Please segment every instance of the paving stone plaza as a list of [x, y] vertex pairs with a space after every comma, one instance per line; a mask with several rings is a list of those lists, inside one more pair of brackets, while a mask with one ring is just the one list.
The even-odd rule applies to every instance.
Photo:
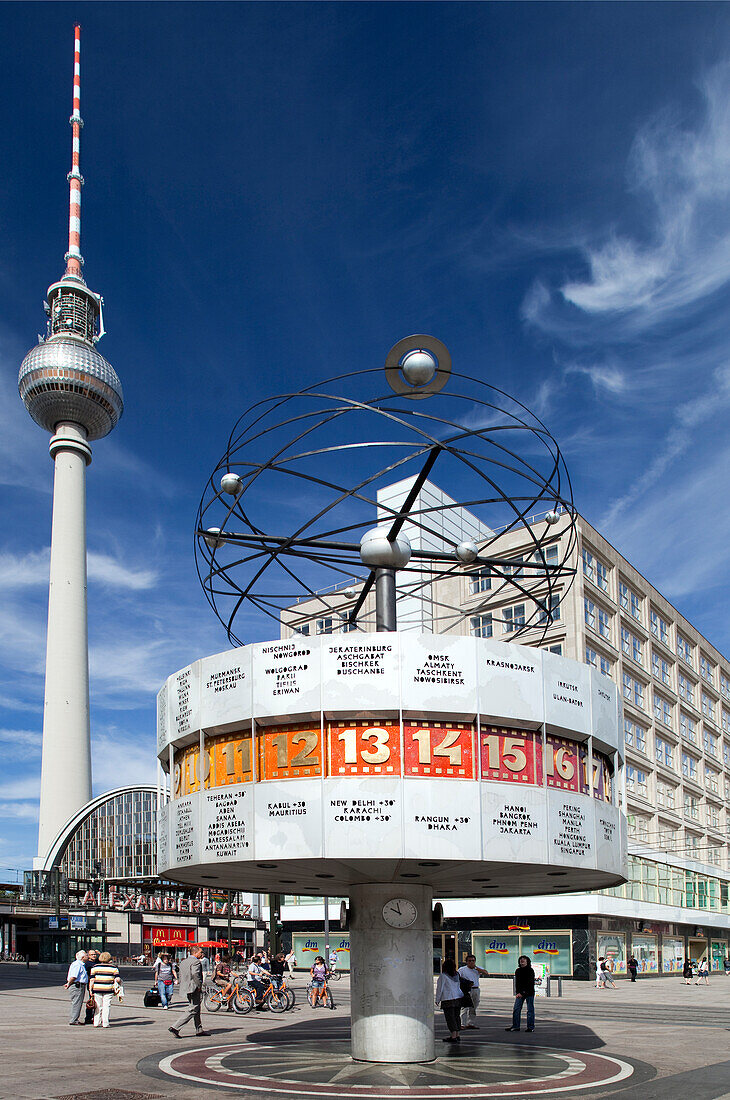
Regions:
[[538, 1001], [535, 1033], [506, 1034], [511, 1008], [508, 983], [494, 978], [484, 982], [477, 1031], [463, 1033], [459, 1047], [439, 1043], [444, 1031], [440, 1013], [436, 1025], [438, 1056], [434, 1063], [418, 1066], [354, 1064], [349, 1055], [349, 979], [337, 983], [335, 1011], [312, 1010], [303, 1003], [304, 977], [295, 978], [297, 1005], [282, 1017], [258, 1012], [251, 1016], [203, 1015], [209, 1037], [198, 1039], [191, 1032], [176, 1042], [166, 1029], [177, 1013], [141, 1007], [148, 975], [125, 975], [125, 1005], [113, 1008], [109, 1033], [67, 1027], [67, 997], [60, 973], [4, 963], [0, 967], [0, 1003], [3, 1021], [4, 1097], [15, 1100], [149, 1100], [166, 1097], [190, 1100], [236, 1095], [252, 1100], [275, 1096], [285, 1100], [316, 1096], [337, 1098], [436, 1097], [623, 1097], [627, 1100], [672, 1100], [689, 1095], [695, 1100], [726, 1100], [730, 1095], [730, 979], [717, 975], [706, 988], [650, 979], [619, 983], [617, 989], [598, 990], [590, 983], [564, 983], [564, 998]]

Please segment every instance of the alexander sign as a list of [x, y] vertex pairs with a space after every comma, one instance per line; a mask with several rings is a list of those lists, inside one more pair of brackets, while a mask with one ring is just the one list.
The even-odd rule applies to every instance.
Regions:
[[[118, 891], [110, 887], [107, 892], [86, 891], [80, 903], [80, 907], [123, 911], [176, 913], [181, 914], [208, 914], [222, 916], [228, 915], [228, 901], [219, 902], [212, 899], [207, 888], [200, 891], [197, 897], [191, 899], [153, 894], [129, 893], [123, 890]], [[233, 903], [230, 908], [231, 916], [242, 918], [251, 918], [251, 905]]]

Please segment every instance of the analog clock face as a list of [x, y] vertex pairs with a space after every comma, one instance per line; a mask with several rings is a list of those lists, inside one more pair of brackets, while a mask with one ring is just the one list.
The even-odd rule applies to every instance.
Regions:
[[388, 900], [383, 907], [382, 913], [384, 921], [393, 928], [406, 928], [411, 926], [415, 922], [417, 915], [417, 909], [414, 903], [410, 900], [399, 898]]

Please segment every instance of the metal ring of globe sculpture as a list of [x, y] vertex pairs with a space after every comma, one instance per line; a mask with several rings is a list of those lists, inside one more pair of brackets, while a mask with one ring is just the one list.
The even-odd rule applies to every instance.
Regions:
[[[404, 381], [371, 398], [352, 396], [383, 376], [367, 370], [255, 404], [239, 421], [203, 496], [198, 516], [197, 559], [203, 589], [236, 648], [198, 662], [170, 677], [158, 696], [158, 755], [172, 795], [160, 812], [159, 871], [176, 881], [266, 892], [348, 895], [351, 945], [352, 1053], [357, 1060], [416, 1063], [434, 1058], [432, 962], [433, 897], [495, 897], [609, 887], [625, 878], [625, 831], [613, 776], [620, 747], [616, 686], [585, 665], [542, 650], [513, 644], [518, 635], [538, 643], [572, 581], [576, 542], [570, 482], [557, 445], [541, 421], [501, 391], [456, 372], [425, 404], [419, 391], [438, 376], [438, 342], [419, 334], [395, 346]], [[260, 628], [261, 612], [276, 622], [276, 640], [243, 645], [240, 638]]]

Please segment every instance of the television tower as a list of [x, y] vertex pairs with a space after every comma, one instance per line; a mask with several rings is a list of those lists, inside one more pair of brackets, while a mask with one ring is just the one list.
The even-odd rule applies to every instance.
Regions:
[[90, 443], [110, 433], [123, 413], [122, 387], [115, 371], [94, 347], [103, 334], [102, 298], [87, 287], [82, 275], [83, 260], [80, 249], [81, 209], [80, 137], [83, 124], [80, 113], [80, 27], [76, 24], [74, 66], [72, 128], [72, 166], [68, 177], [70, 193], [69, 242], [64, 275], [49, 287], [45, 307], [48, 318], [47, 335], [24, 357], [19, 374], [19, 392], [33, 420], [52, 435], [49, 452], [54, 462], [54, 476], [38, 852], [41, 861], [67, 820], [92, 798], [89, 710], [85, 471], [92, 458]]

